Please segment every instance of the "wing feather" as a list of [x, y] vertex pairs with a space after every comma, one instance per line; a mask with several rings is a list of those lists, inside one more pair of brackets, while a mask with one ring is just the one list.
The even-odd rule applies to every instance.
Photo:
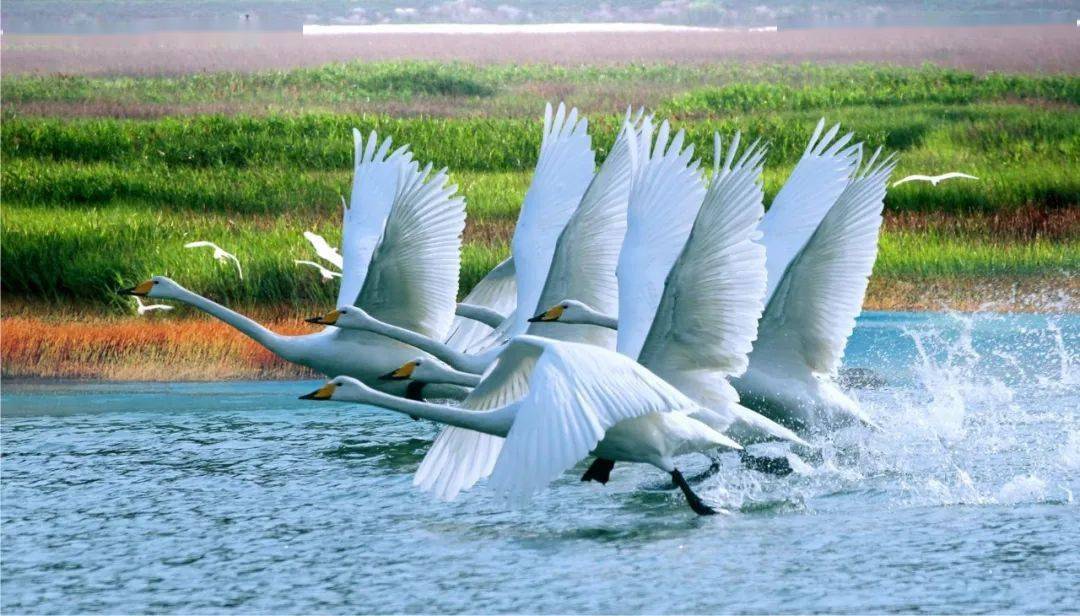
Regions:
[[573, 109], [567, 114], [565, 106], [561, 103], [553, 118], [550, 103], [545, 110], [544, 133], [537, 165], [531, 184], [524, 199], [511, 244], [511, 249], [517, 274], [517, 309], [513, 315], [514, 321], [512, 333], [519, 333], [525, 330], [527, 323], [526, 319], [535, 313], [553, 257], [558, 237], [580, 202], [593, 176], [595, 168], [595, 160], [585, 119], [578, 119], [577, 109]]
[[767, 306], [759, 327], [759, 337], [750, 361], [768, 361], [819, 374], [833, 375], [839, 366], [847, 340], [854, 328], [876, 257], [878, 240], [887, 181], [895, 165], [895, 159], [891, 156], [878, 163], [876, 152], [842, 193], [804, 249], [793, 262]]
[[465, 198], [455, 195], [457, 186], [450, 184], [446, 169], [432, 175], [431, 164], [419, 171], [415, 162], [409, 162], [402, 172], [391, 210], [356, 304], [379, 320], [412, 330], [438, 340], [444, 340], [454, 317], [460, 262], [462, 234], [465, 224]]
[[688, 412], [697, 407], [687, 397], [630, 358], [595, 346], [520, 335], [512, 341], [511, 346], [525, 344], [540, 347], [542, 351], [532, 371], [528, 392], [519, 404], [518, 412], [489, 479], [492, 489], [514, 501], [525, 500], [589, 454], [603, 438], [608, 429], [621, 421], [653, 413]]
[[691, 146], [682, 148], [684, 136], [681, 130], [669, 143], [670, 127], [665, 121], [660, 127], [650, 158], [643, 163], [630, 192], [627, 219], [627, 229], [617, 264], [619, 329], [617, 335], [617, 350], [633, 358], [637, 358], [650, 328], [662, 295], [665, 280], [687, 240], [705, 192]]
[[860, 149], [858, 145], [847, 146], [852, 134], [835, 139], [839, 129], [838, 123], [822, 136], [825, 124], [823, 118], [818, 124], [803, 155], [788, 180], [777, 195], [760, 224], [767, 253], [768, 284], [766, 294], [766, 302], [771, 297], [789, 265], [806, 244], [844, 189], [855, 170]]
[[641, 362], [661, 375], [698, 370], [716, 370], [727, 376], [737, 376], [745, 370], [762, 311], [766, 283], [765, 248], [757, 240], [760, 236], [757, 227], [764, 210], [761, 175], [765, 149], [755, 144], [748, 148], [736, 163], [735, 158], [740, 139], [736, 136], [704, 199], [686, 244], [667, 278], [660, 304], [640, 356]]

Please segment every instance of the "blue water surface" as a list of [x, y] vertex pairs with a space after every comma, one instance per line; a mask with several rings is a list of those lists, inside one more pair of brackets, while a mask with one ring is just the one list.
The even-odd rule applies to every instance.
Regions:
[[[821, 452], [791, 476], [777, 477], [744, 468], [734, 456], [724, 457], [720, 473], [697, 482], [702, 496], [731, 513], [699, 519], [658, 470], [621, 464], [607, 486], [579, 483], [582, 464], [525, 508], [509, 510], [480, 485], [451, 504], [434, 501], [411, 486], [412, 476], [438, 428], [387, 411], [344, 404], [300, 401], [318, 382], [164, 383], [3, 383], [0, 482], [0, 610], [5, 613], [138, 612], [630, 612], [1076, 612], [1080, 607], [1080, 417], [1079, 316], [895, 314], [864, 314], [849, 346], [844, 366], [872, 370], [852, 382], [852, 392], [884, 427], [879, 433], [853, 429], [817, 437]], [[698, 455], [682, 462], [691, 472], [705, 469], [708, 460]]]

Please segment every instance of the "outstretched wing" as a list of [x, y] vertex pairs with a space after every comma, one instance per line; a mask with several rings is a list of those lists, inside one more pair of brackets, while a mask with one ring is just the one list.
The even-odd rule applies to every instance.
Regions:
[[[453, 500], [461, 491], [471, 488], [476, 482], [490, 474], [502, 448], [503, 438], [457, 427], [446, 427], [439, 434], [416, 472], [413, 484], [443, 500]], [[463, 408], [479, 411], [493, 410], [521, 400], [527, 394], [533, 369], [542, 351], [539, 347], [511, 342], [502, 352], [477, 386], [462, 403]]]
[[530, 384], [490, 477], [491, 488], [515, 501], [524, 500], [545, 486], [590, 453], [604, 437], [607, 430], [619, 422], [652, 413], [689, 412], [697, 406], [677, 390], [630, 358], [592, 345], [558, 341], [531, 336], [519, 336], [510, 345], [528, 345], [543, 349], [531, 373]]
[[355, 304], [363, 286], [376, 248], [382, 235], [397, 193], [399, 176], [403, 167], [411, 161], [411, 154], [405, 146], [390, 153], [391, 139], [387, 138], [377, 147], [377, 135], [372, 131], [366, 143], [359, 132], [354, 128], [354, 175], [350, 203], [344, 210], [342, 230], [342, 278], [337, 301], [338, 306]]
[[660, 304], [639, 358], [642, 363], [660, 375], [697, 370], [714, 370], [735, 377], [745, 370], [764, 305], [763, 300], [766, 285], [765, 248], [756, 241], [760, 236], [757, 227], [764, 210], [761, 177], [765, 149], [753, 144], [735, 161], [739, 140], [738, 135], [728, 149], [725, 165], [719, 169], [706, 195], [686, 244], [667, 278]]
[[847, 340], [854, 328], [876, 257], [887, 180], [895, 165], [895, 159], [891, 156], [878, 163], [876, 152], [844, 191], [803, 250], [792, 263], [782, 282], [767, 306], [759, 327], [758, 340], [752, 353], [752, 361], [779, 364], [791, 370], [821, 374], [834, 374], [842, 359]]
[[415, 162], [409, 162], [402, 172], [388, 219], [372, 259], [356, 305], [379, 320], [412, 330], [437, 340], [443, 340], [454, 318], [460, 261], [462, 234], [465, 224], [465, 202], [463, 197], [455, 195], [457, 187], [450, 184], [445, 168], [432, 176], [430, 164], [420, 172]]
[[565, 106], [561, 103], [553, 116], [550, 104], [546, 107], [543, 138], [536, 170], [521, 209], [511, 244], [511, 249], [517, 274], [517, 309], [511, 317], [515, 320], [510, 333], [519, 333], [525, 330], [528, 318], [534, 315], [551, 265], [558, 237], [578, 205], [594, 173], [595, 161], [585, 119], [578, 119], [577, 109], [573, 109], [567, 114]]
[[[508, 315], [512, 313], [516, 305], [516, 274], [513, 260], [511, 256], [497, 265], [464, 297], [463, 302], [490, 308], [501, 314]], [[476, 345], [487, 338], [492, 331], [492, 328], [478, 321], [461, 317], [455, 317], [445, 344], [456, 350], [468, 352], [479, 350]]]
[[859, 145], [845, 147], [852, 137], [849, 133], [835, 140], [840, 124], [834, 125], [823, 137], [824, 122], [823, 118], [818, 124], [802, 157], [769, 208], [760, 225], [767, 254], [768, 283], [766, 294], [766, 303], [773, 294], [789, 265], [806, 244], [844, 189], [855, 170], [860, 149]]
[[638, 172], [629, 196], [627, 229], [617, 264], [619, 327], [617, 337], [617, 349], [631, 358], [637, 358], [650, 328], [662, 295], [665, 280], [684, 246], [706, 191], [699, 174], [697, 161], [692, 162], [693, 146], [683, 148], [684, 134], [680, 131], [669, 144], [670, 128], [666, 121], [660, 127], [651, 156]]
[[[615, 314], [618, 307], [618, 286], [615, 270], [626, 228], [626, 215], [632, 175], [636, 166], [637, 136], [651, 137], [652, 126], [651, 117], [640, 119], [636, 126], [628, 116], [611, 151], [590, 184], [578, 207], [560, 234], [556, 246], [553, 260], [538, 305], [545, 308], [566, 299], [577, 299], [606, 314]], [[610, 329], [589, 325], [574, 325], [543, 323], [531, 323], [528, 328], [529, 333], [557, 339], [592, 343], [609, 348], [614, 348], [615, 333]]]

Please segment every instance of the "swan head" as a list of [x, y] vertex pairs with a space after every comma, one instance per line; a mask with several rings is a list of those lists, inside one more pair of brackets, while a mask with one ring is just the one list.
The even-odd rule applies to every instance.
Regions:
[[364, 402], [370, 399], [370, 394], [375, 392], [356, 379], [345, 376], [338, 376], [326, 382], [321, 388], [300, 397], [299, 399], [325, 401], [332, 400], [339, 401]]
[[324, 315], [306, 319], [307, 322], [316, 324], [329, 325], [347, 329], [367, 329], [376, 322], [374, 318], [364, 311], [356, 306], [349, 305], [347, 306], [342, 306]]
[[433, 358], [425, 358], [421, 357], [407, 362], [400, 367], [380, 377], [381, 380], [407, 380], [420, 381], [426, 383], [448, 383], [474, 387], [479, 380], [478, 376], [456, 370], [443, 362]]
[[529, 319], [528, 322], [557, 322], [569, 324], [591, 324], [594, 318], [601, 315], [586, 304], [578, 300], [568, 299], [560, 302], [543, 312]]
[[162, 276], [155, 276], [145, 281], [144, 281], [133, 287], [122, 289], [117, 292], [121, 295], [129, 295], [141, 297], [164, 299], [179, 299], [187, 290], [169, 278]]

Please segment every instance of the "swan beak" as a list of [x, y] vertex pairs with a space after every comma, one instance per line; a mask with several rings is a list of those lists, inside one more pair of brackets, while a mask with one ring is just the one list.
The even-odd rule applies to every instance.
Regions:
[[530, 322], [544, 322], [557, 321], [562, 316], [564, 309], [561, 305], [557, 305], [538, 315], [527, 320]]
[[403, 380], [411, 378], [411, 376], [416, 367], [416, 361], [410, 361], [403, 365], [399, 368], [380, 377], [380, 380]]
[[153, 281], [147, 280], [133, 287], [125, 289], [119, 290], [118, 294], [122, 295], [145, 296], [149, 293], [153, 285]]
[[339, 310], [334, 310], [321, 317], [317, 316], [304, 320], [309, 323], [327, 325], [335, 325], [341, 314]]
[[332, 383], [327, 383], [322, 387], [315, 391], [299, 397], [299, 399], [308, 400], [327, 400], [331, 398], [335, 390], [336, 385]]

